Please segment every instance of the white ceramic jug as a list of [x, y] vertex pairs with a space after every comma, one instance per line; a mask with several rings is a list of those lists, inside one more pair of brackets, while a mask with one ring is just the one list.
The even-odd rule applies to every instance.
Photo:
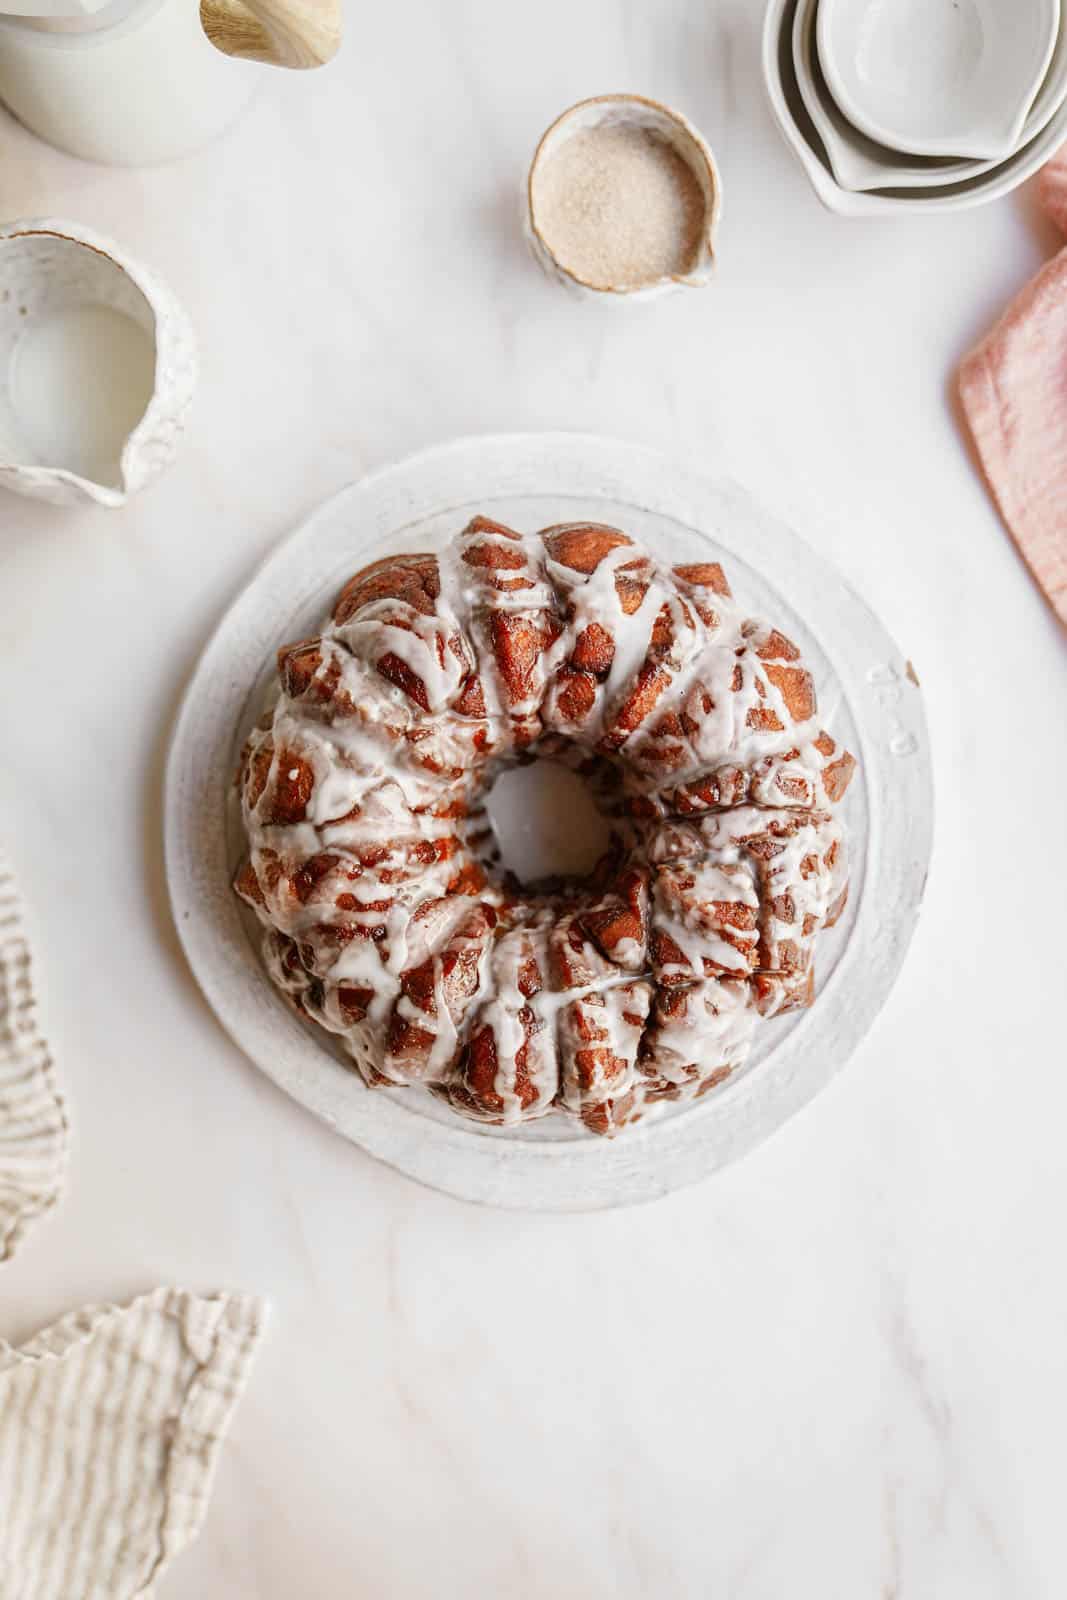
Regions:
[[151, 164], [173, 159], [203, 145], [235, 119], [256, 86], [254, 61], [301, 67], [320, 65], [334, 53], [340, 40], [339, 0], [229, 0], [176, 0], [111, 0], [92, 13], [83, 2], [76, 17], [41, 16], [42, 0], [33, 0], [37, 16], [0, 15], [0, 98], [27, 127], [52, 144], [86, 159], [111, 164]]
[[73, 222], [31, 218], [0, 225], [0, 487], [59, 504], [121, 506], [168, 465], [177, 451], [196, 378], [196, 352], [190, 323], [173, 294], [154, 273], [125, 254], [110, 240]]

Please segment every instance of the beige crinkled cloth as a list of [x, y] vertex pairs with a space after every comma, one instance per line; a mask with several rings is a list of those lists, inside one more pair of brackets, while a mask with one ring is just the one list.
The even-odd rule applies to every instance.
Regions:
[[154, 1583], [198, 1533], [207, 1505], [219, 1448], [242, 1390], [264, 1322], [264, 1306], [253, 1298], [223, 1295], [203, 1297], [172, 1289], [159, 1289], [126, 1307], [94, 1307], [72, 1314], [16, 1350], [0, 1341], [0, 1597], [4, 1600], [125, 1600], [152, 1595]]
[[[242, 1389], [266, 1318], [262, 1301], [238, 1295], [202, 1296], [163, 1287], [125, 1307], [94, 1306], [72, 1314], [16, 1349], [0, 1339], [0, 1600], [129, 1600], [152, 1595], [154, 1584], [175, 1556], [197, 1536], [207, 1505], [219, 1449]], [[30, 1223], [54, 1206], [63, 1189], [68, 1144], [68, 1122], [49, 1051], [39, 1031], [29, 941], [12, 873], [0, 851], [0, 1264], [10, 1257]]]
[[61, 1192], [66, 1168], [69, 1127], [49, 1051], [39, 1031], [30, 950], [22, 907], [11, 870], [0, 851], [0, 1263], [10, 1257], [27, 1227], [55, 1204]]

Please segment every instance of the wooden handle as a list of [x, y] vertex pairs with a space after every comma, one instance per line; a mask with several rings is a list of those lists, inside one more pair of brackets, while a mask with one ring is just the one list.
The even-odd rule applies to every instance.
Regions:
[[332, 58], [340, 45], [342, 33], [341, 0], [200, 0], [201, 24], [210, 42], [224, 54], [290, 68], [305, 69], [321, 66]]

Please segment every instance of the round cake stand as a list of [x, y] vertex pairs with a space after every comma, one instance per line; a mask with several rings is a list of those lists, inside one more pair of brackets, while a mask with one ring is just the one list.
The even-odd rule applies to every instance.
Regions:
[[[523, 1209], [572, 1211], [645, 1201], [702, 1178], [754, 1147], [813, 1097], [846, 1062], [893, 987], [916, 921], [930, 856], [933, 808], [928, 736], [915, 674], [874, 614], [808, 546], [731, 482], [703, 478], [632, 444], [566, 433], [467, 438], [377, 471], [331, 499], [269, 557], [225, 616], [197, 666], [176, 723], [166, 778], [165, 835], [167, 869], [176, 923], [193, 971], [223, 1026], [263, 1071], [308, 1109], [375, 1156], [428, 1185], [473, 1201]], [[329, 1037], [300, 1021], [270, 984], [259, 959], [254, 931], [229, 886], [240, 848], [230, 799], [237, 751], [271, 680], [276, 647], [314, 632], [344, 580], [368, 561], [398, 551], [440, 548], [478, 510], [524, 531], [583, 518], [618, 524], [662, 558], [722, 560], [738, 599], [794, 637], [816, 675], [822, 720], [861, 763], [844, 805], [853, 868], [847, 915], [816, 946], [816, 1003], [810, 1010], [760, 1025], [749, 1066], [702, 1101], [664, 1108], [612, 1141], [592, 1136], [570, 1119], [553, 1115], [517, 1129], [493, 1129], [460, 1120], [421, 1089], [368, 1090]]]

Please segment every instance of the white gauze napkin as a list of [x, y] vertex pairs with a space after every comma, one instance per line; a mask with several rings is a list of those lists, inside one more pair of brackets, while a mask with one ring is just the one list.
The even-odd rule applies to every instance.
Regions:
[[242, 1390], [265, 1319], [265, 1306], [255, 1298], [227, 1295], [204, 1297], [172, 1289], [159, 1289], [127, 1306], [90, 1307], [67, 1317], [17, 1349], [0, 1341], [0, 1597], [4, 1600], [124, 1600], [147, 1596], [172, 1559], [196, 1537], [205, 1512], [219, 1449]]
[[23, 912], [12, 873], [0, 850], [0, 1264], [12, 1254], [27, 1225], [53, 1207], [62, 1190], [68, 1149], [68, 1124], [49, 1051], [39, 1031], [30, 952]]

